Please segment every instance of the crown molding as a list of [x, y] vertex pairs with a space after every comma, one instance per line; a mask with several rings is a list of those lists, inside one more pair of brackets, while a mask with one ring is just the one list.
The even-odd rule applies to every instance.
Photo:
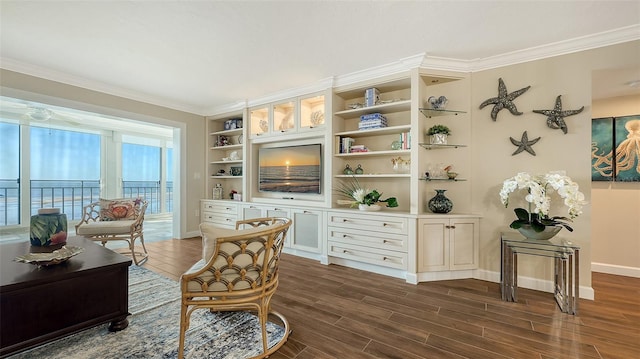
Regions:
[[208, 109], [205, 113], [210, 114], [206, 117], [211, 117], [223, 115], [227, 114], [229, 115], [241, 113], [247, 106], [247, 100], [236, 101], [238, 102], [218, 106]]
[[0, 68], [3, 69], [60, 83], [90, 90], [128, 99], [188, 113], [202, 115], [203, 109], [168, 100], [168, 99], [150, 96], [124, 88], [76, 76], [46, 68], [4, 57], [0, 57]]
[[424, 52], [423, 53], [403, 58], [397, 61], [391, 63], [370, 68], [344, 75], [336, 76], [334, 84], [335, 87], [342, 87], [377, 78], [394, 75], [408, 71], [421, 65], [426, 55]]
[[638, 40], [640, 39], [640, 24], [629, 26], [596, 34], [584, 36], [521, 50], [484, 58], [471, 61], [471, 66], [470, 71], [475, 72], [543, 59], [577, 52]]

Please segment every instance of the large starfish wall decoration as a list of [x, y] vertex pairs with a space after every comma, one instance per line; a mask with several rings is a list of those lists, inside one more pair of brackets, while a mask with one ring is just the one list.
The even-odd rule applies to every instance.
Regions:
[[565, 117], [577, 114], [583, 111], [584, 107], [583, 105], [580, 109], [574, 110], [562, 110], [561, 95], [558, 95], [556, 99], [555, 106], [553, 110], [533, 110], [534, 114], [535, 113], [543, 114], [547, 116], [547, 126], [553, 129], [561, 129], [565, 135], [568, 130], [564, 118]]
[[522, 115], [523, 113], [518, 111], [516, 106], [513, 102], [513, 100], [528, 90], [531, 86], [526, 87], [518, 90], [508, 94], [506, 87], [502, 78], [499, 78], [498, 91], [498, 97], [491, 98], [484, 101], [479, 107], [481, 109], [490, 104], [495, 104], [491, 112], [491, 118], [496, 122], [498, 112], [504, 108], [506, 108], [514, 115]]
[[529, 153], [534, 156], [537, 155], [531, 146], [535, 144], [539, 141], [541, 137], [531, 140], [528, 139], [527, 131], [524, 131], [521, 137], [521, 141], [518, 141], [512, 137], [510, 137], [510, 140], [513, 145], [518, 146], [516, 150], [512, 155], [512, 156], [520, 153], [524, 151]]

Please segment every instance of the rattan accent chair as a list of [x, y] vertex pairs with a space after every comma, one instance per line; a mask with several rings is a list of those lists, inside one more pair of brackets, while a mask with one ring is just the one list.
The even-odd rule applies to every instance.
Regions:
[[[83, 207], [83, 216], [79, 223], [75, 226], [77, 235], [86, 237], [94, 241], [100, 242], [104, 247], [108, 241], [126, 241], [129, 249], [121, 254], [130, 255], [135, 265], [142, 265], [148, 258], [148, 253], [144, 243], [143, 227], [145, 214], [148, 202], [142, 199], [127, 199], [105, 200], [104, 199], [89, 204]], [[139, 239], [143, 251], [136, 251], [135, 241]], [[123, 208], [125, 210], [117, 210]]]
[[[179, 349], [178, 358], [184, 358], [185, 334], [188, 328], [191, 314], [197, 309], [207, 308], [213, 312], [224, 311], [250, 311], [256, 313], [261, 325], [262, 345], [262, 353], [254, 358], [265, 358], [279, 349], [286, 341], [290, 332], [289, 323], [283, 315], [271, 309], [270, 301], [278, 286], [278, 267], [287, 233], [292, 222], [289, 218], [267, 217], [240, 221], [236, 222], [236, 230], [222, 228], [206, 223], [200, 224], [203, 246], [203, 258], [182, 275], [180, 280], [182, 293]], [[270, 348], [268, 346], [266, 324], [271, 319], [277, 319], [284, 328], [283, 338]]]

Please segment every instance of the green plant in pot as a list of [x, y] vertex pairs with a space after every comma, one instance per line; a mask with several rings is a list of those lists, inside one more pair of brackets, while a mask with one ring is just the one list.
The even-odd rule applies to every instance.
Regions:
[[431, 127], [427, 130], [427, 135], [430, 136], [430, 144], [447, 144], [447, 136], [451, 134], [450, 129], [446, 126], [438, 124]]
[[[527, 238], [542, 239], [550, 239], [564, 227], [572, 233], [573, 229], [568, 223], [581, 214], [583, 205], [587, 203], [584, 200], [584, 194], [580, 192], [577, 184], [562, 171], [552, 171], [546, 174], [533, 176], [526, 172], [522, 172], [504, 181], [500, 194], [501, 200], [506, 208], [509, 203], [509, 195], [517, 190], [526, 190], [525, 200], [528, 204], [528, 210], [524, 208], [518, 208], [514, 210], [517, 219], [511, 222], [510, 227], [519, 231]], [[550, 194], [554, 191], [561, 197], [568, 208], [569, 217], [559, 216], [550, 216], [551, 200]]]
[[386, 203], [386, 207], [398, 207], [398, 203], [396, 197], [390, 197], [386, 199], [381, 198], [382, 194], [375, 189], [371, 190], [368, 188], [362, 186], [354, 176], [350, 182], [340, 183], [340, 187], [336, 189], [336, 192], [343, 197], [348, 198], [344, 203], [349, 204], [352, 208], [357, 206], [362, 210], [378, 210], [380, 207], [380, 203]]

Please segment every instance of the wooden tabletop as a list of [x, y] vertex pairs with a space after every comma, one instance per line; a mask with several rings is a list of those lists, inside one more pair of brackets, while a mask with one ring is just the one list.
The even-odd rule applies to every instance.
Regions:
[[88, 271], [97, 270], [108, 266], [131, 265], [131, 259], [104, 247], [97, 243], [80, 236], [72, 236], [67, 239], [67, 246], [72, 246], [84, 248], [83, 252], [62, 263], [49, 266], [38, 266], [34, 264], [18, 262], [14, 260], [17, 256], [27, 254], [31, 252], [40, 252], [55, 249], [46, 247], [33, 247], [28, 241], [13, 243], [0, 244], [0, 292], [5, 292], [22, 288], [26, 286], [31, 286], [72, 277]]

